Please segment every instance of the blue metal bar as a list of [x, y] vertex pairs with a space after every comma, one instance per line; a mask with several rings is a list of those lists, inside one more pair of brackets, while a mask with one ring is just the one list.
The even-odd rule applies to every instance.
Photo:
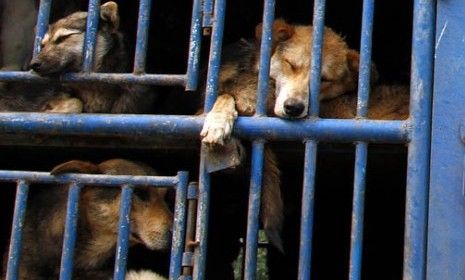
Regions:
[[403, 279], [426, 279], [426, 239], [428, 204], [429, 181], [431, 129], [433, 70], [435, 27], [435, 14], [436, 0], [414, 0], [414, 7], [412, 45], [412, 57], [410, 91], [410, 116], [412, 128], [411, 141], [409, 145], [408, 154], [407, 184], [405, 226]]
[[151, 0], [140, 0], [139, 8], [138, 21], [136, 44], [134, 63], [134, 68], [133, 72], [138, 74], [145, 72], [147, 45], [148, 35], [150, 23]]
[[100, 0], [89, 0], [87, 20], [86, 30], [84, 43], [83, 50], [84, 57], [83, 64], [83, 72], [91, 72], [93, 69], [96, 43], [100, 14]]
[[[198, 215], [197, 220], [196, 241], [200, 242], [194, 251], [195, 256], [194, 260], [195, 262], [192, 275], [194, 280], [200, 280], [205, 279], [206, 261], [207, 253], [208, 221], [210, 200], [210, 176], [206, 169], [205, 147], [202, 145], [200, 157], [199, 184]], [[215, 0], [214, 15], [215, 18], [212, 30], [212, 35], [210, 48], [209, 63], [207, 78], [206, 97], [203, 111], [207, 112], [212, 108], [216, 98], [216, 92], [218, 88], [219, 71], [220, 69], [222, 44], [226, 3], [226, 0]], [[203, 2], [204, 6], [204, 20], [210, 20], [210, 14], [206, 12], [205, 6], [211, 5], [211, 0], [207, 0]], [[198, 129], [196, 136], [200, 131]]]
[[210, 176], [206, 169], [206, 161], [204, 147], [202, 144], [200, 158], [199, 185], [196, 227], [195, 236], [195, 240], [198, 244], [194, 251], [194, 265], [192, 275], [192, 279], [197, 280], [201, 280], [205, 279], [205, 275], [207, 255], [208, 226], [208, 220], [210, 208], [210, 192], [211, 184]]
[[309, 110], [310, 108], [309, 116], [318, 117], [319, 113], [319, 102], [320, 84], [321, 70], [322, 52], [322, 48], [324, 33], [324, 24], [326, 0], [314, 0], [313, 23], [313, 32], [312, 51], [311, 55], [312, 59], [311, 67], [309, 75], [310, 75], [309, 88], [310, 88], [309, 101]]
[[350, 263], [349, 279], [354, 280], [361, 279], [362, 265], [363, 234], [364, 216], [365, 194], [366, 171], [367, 163], [367, 156], [368, 144], [365, 142], [356, 143], [356, 152], [354, 176], [354, 189], [353, 194], [352, 217], [351, 242]]
[[171, 187], [174, 187], [178, 182], [178, 177], [148, 176], [111, 175], [70, 174], [65, 174], [57, 176], [50, 175], [50, 173], [46, 172], [13, 171], [7, 170], [0, 170], [0, 181], [9, 182], [13, 182], [17, 180], [23, 180], [38, 183], [49, 184], [47, 183], [62, 184], [66, 184], [78, 181], [82, 184], [89, 185], [96, 185], [101, 186], [116, 187], [121, 185], [128, 184], [139, 186]]
[[[221, 65], [221, 60], [222, 46], [224, 26], [224, 21], [226, 5], [226, 0], [216, 0], [214, 8], [214, 24], [212, 30], [210, 49], [208, 70], [207, 77], [207, 84], [206, 88], [204, 110], [206, 112], [210, 111], [213, 106], [217, 96], [219, 73]], [[212, 0], [206, 0], [204, 3], [204, 8], [208, 3]], [[205, 12], [204, 14], [204, 21], [205, 19]]]
[[36, 28], [36, 33], [34, 41], [33, 57], [37, 56], [39, 53], [41, 49], [41, 44], [43, 36], [45, 35], [48, 30], [49, 22], [49, 18], [52, 0], [41, 0], [40, 3], [38, 13]]
[[[115, 115], [93, 114], [70, 114], [65, 117], [61, 114], [17, 113], [0, 113], [0, 133], [16, 133], [29, 134], [33, 133], [49, 135], [57, 134], [61, 135], [124, 136], [151, 136], [164, 137], [197, 138], [203, 124], [203, 118], [190, 116], [142, 115]], [[299, 140], [309, 138], [320, 140], [329, 140], [335, 142], [352, 142], [359, 141], [393, 143], [403, 143], [409, 140], [410, 123], [406, 121], [389, 121], [348, 119], [344, 120], [326, 119], [310, 119], [298, 121], [290, 121], [277, 118], [251, 117], [239, 117], [236, 121], [233, 135], [248, 139], [285, 140]]]
[[374, 0], [364, 0], [363, 5], [362, 25], [360, 55], [360, 63], [358, 83], [359, 87], [358, 88], [357, 113], [357, 117], [366, 117], [368, 113], [368, 105], [369, 95], [371, 84], [371, 72], [372, 40], [373, 28], [374, 6], [375, 8]]
[[259, 219], [263, 173], [264, 149], [264, 141], [257, 140], [252, 143], [252, 155], [251, 172], [252, 172], [250, 184], [250, 188], [248, 208], [247, 230], [244, 269], [244, 280], [252, 280], [256, 279], [257, 261], [258, 236], [259, 226]]
[[0, 81], [17, 81], [26, 82], [49, 83], [75, 83], [79, 82], [92, 83], [126, 84], [164, 85], [169, 86], [176, 86], [174, 85], [184, 86], [186, 81], [186, 75], [182, 74], [170, 75], [172, 74], [143, 74], [137, 75], [130, 73], [66, 73], [56, 79], [38, 76], [38, 75], [31, 72], [9, 71], [0, 71]]
[[22, 245], [22, 234], [23, 230], [26, 211], [29, 186], [25, 180], [19, 180], [17, 186], [15, 202], [13, 218], [13, 222], [9, 248], [8, 261], [6, 275], [6, 280], [14, 280], [19, 278], [19, 267], [21, 255]]
[[200, 64], [199, 63], [201, 46], [202, 34], [202, 19], [201, 0], [194, 0], [193, 5], [191, 25], [190, 39], [189, 46], [189, 53], [187, 69], [186, 76], [187, 76], [185, 90], [190, 91], [195, 91], [198, 85], [199, 71]]
[[60, 269], [60, 280], [71, 280], [73, 271], [73, 262], [75, 247], [77, 236], [78, 213], [79, 209], [79, 199], [81, 187], [80, 183], [75, 182], [70, 185], [68, 193], [68, 197], [66, 217], [64, 233], [64, 238], [63, 242], [61, 262]]
[[272, 33], [274, 16], [275, 8], [275, 0], [267, 0], [264, 4], [263, 23], [262, 27], [263, 29], [261, 38], [260, 55], [259, 73], [258, 80], [257, 93], [256, 116], [266, 116], [266, 101], [268, 93], [269, 86], [270, 66], [270, 60], [272, 53]]
[[130, 223], [131, 218], [130, 213], [132, 204], [132, 200], [133, 188], [131, 185], [124, 185], [122, 189], [120, 201], [120, 207], [118, 229], [118, 235], [116, 252], [114, 274], [113, 279], [118, 280], [123, 280], [125, 279], [127, 259], [129, 245]]
[[183, 253], [184, 246], [186, 227], [186, 210], [187, 198], [188, 176], [188, 172], [178, 172], [177, 176], [179, 179], [176, 190], [176, 195], [174, 217], [173, 233], [170, 266], [169, 279], [176, 280], [181, 276]]
[[202, 26], [205, 27], [211, 27], [214, 20], [211, 18], [214, 16], [213, 11], [214, 7], [213, 5], [215, 1], [213, 0], [203, 0], [203, 17]]
[[313, 140], [308, 140], [305, 146], [304, 175], [302, 199], [301, 221], [299, 263], [299, 267], [298, 280], [309, 280], [311, 272], [311, 259], [312, 247], [313, 225], [313, 216], [315, 188], [315, 179], [316, 167], [317, 149], [318, 143]]

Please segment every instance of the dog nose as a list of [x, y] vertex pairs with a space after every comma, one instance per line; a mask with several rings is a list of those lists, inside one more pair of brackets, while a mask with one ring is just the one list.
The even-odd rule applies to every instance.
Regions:
[[284, 104], [284, 110], [286, 114], [287, 115], [291, 117], [297, 117], [301, 115], [304, 111], [305, 107], [304, 103], [294, 98], [290, 98], [286, 100]]
[[40, 61], [36, 60], [32, 60], [29, 66], [30, 68], [31, 69], [35, 71], [35, 72], [39, 72], [42, 64]]

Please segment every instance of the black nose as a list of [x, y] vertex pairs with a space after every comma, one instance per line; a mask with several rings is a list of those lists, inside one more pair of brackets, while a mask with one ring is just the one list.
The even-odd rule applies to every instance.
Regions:
[[284, 104], [284, 110], [285, 114], [291, 117], [299, 117], [304, 111], [305, 107], [304, 103], [298, 100], [293, 98], [290, 98], [286, 100]]
[[30, 66], [29, 64], [30, 69], [34, 70], [36, 72], [40, 72], [41, 67], [42, 63], [40, 61], [34, 60], [32, 62], [31, 60]]

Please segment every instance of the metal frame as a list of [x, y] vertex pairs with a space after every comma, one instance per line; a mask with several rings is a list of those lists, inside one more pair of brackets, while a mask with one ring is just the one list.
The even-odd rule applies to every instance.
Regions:
[[[235, 125], [234, 135], [252, 140], [252, 175], [250, 181], [249, 214], [246, 245], [244, 279], [255, 280], [259, 207], [262, 178], [264, 144], [268, 141], [293, 140], [305, 142], [305, 163], [300, 244], [299, 279], [310, 279], [310, 266], [317, 149], [319, 141], [351, 142], [356, 144], [356, 155], [350, 265], [350, 279], [361, 279], [361, 269], [364, 199], [368, 142], [407, 143], [409, 147], [404, 255], [404, 279], [425, 279], [426, 227], [429, 175], [432, 88], [435, 0], [414, 0], [414, 18], [411, 90], [411, 117], [405, 121], [378, 121], [366, 119], [370, 80], [372, 29], [375, 0], [365, 0], [363, 5], [360, 84], [356, 119], [350, 120], [318, 119], [318, 97], [320, 85], [321, 57], [326, 0], [314, 0], [313, 27], [312, 65], [310, 73], [310, 113], [307, 119], [299, 121], [289, 121], [265, 116], [265, 103], [268, 87], [272, 24], [274, 17], [275, 0], [265, 0], [256, 115], [252, 117], [239, 117]], [[216, 99], [221, 58], [226, 0], [206, 1], [194, 0], [191, 27], [188, 67], [185, 74], [171, 75], [145, 73], [150, 0], [141, 0], [140, 5], [133, 73], [92, 73], [100, 0], [90, 0], [84, 52], [84, 72], [63, 75], [57, 82], [82, 82], [133, 83], [157, 85], [183, 85], [188, 90], [194, 90], [198, 83], [200, 42], [202, 27], [212, 31], [204, 110], [208, 113]], [[25, 134], [125, 136], [137, 135], [156, 136], [170, 135], [197, 140], [204, 117], [180, 116], [114, 115], [95, 114], [73, 115], [26, 113], [2, 113], [0, 117], [0, 133], [21, 133]], [[72, 262], [73, 233], [80, 187], [85, 184], [123, 185], [123, 200], [120, 225], [127, 225], [128, 221], [123, 218], [130, 205], [132, 187], [142, 184], [177, 185], [179, 196], [176, 201], [177, 229], [173, 245], [170, 279], [178, 279], [181, 273], [183, 240], [185, 225], [185, 209], [187, 174], [179, 173], [177, 177], [128, 177], [89, 175], [73, 175], [61, 177], [54, 177], [39, 173], [0, 172], [0, 180], [18, 181], [11, 254], [18, 254], [17, 247], [21, 242], [20, 233], [29, 182], [48, 182], [73, 184], [70, 190], [66, 231], [70, 233], [65, 240], [71, 250], [63, 253], [61, 279], [70, 279]], [[204, 279], [207, 249], [210, 184], [210, 177], [205, 168], [205, 154], [202, 148], [201, 154], [196, 229], [192, 279]], [[34, 51], [35, 56], [40, 50], [40, 42], [47, 29], [51, 0], [41, 0], [40, 5]], [[124, 279], [125, 254], [127, 247], [127, 232], [121, 226], [114, 279]], [[0, 81], [52, 82], [52, 80], [27, 72], [0, 72]], [[9, 264], [7, 279], [14, 279], [18, 261], [13, 257]]]

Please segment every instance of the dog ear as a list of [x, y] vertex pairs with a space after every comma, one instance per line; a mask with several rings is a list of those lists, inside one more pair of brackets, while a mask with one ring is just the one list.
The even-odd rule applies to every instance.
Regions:
[[[288, 40], [288, 39], [292, 37], [294, 33], [294, 27], [286, 22], [285, 20], [280, 18], [281, 19], [277, 19], [273, 22], [272, 33], [272, 42], [273, 48], [275, 47], [277, 43]], [[261, 40], [263, 27], [261, 22], [256, 27], [255, 32], [255, 37], [258, 44]]]
[[100, 170], [99, 166], [93, 163], [84, 161], [77, 160], [74, 160], [66, 162], [54, 167], [50, 173], [52, 175], [59, 175], [65, 173], [76, 173], [97, 174], [102, 174], [101, 170]]
[[[354, 76], [358, 79], [359, 70], [360, 66], [360, 53], [354, 50], [350, 49], [347, 53], [347, 60], [349, 69]], [[373, 86], [379, 79], [379, 74], [375, 63], [371, 62], [371, 77], [370, 81]]]
[[119, 22], [120, 20], [118, 12], [118, 7], [117, 3], [116, 3], [112, 1], [102, 4], [100, 8], [100, 15], [101, 19], [109, 24], [110, 24], [112, 31], [117, 31], [119, 27]]

